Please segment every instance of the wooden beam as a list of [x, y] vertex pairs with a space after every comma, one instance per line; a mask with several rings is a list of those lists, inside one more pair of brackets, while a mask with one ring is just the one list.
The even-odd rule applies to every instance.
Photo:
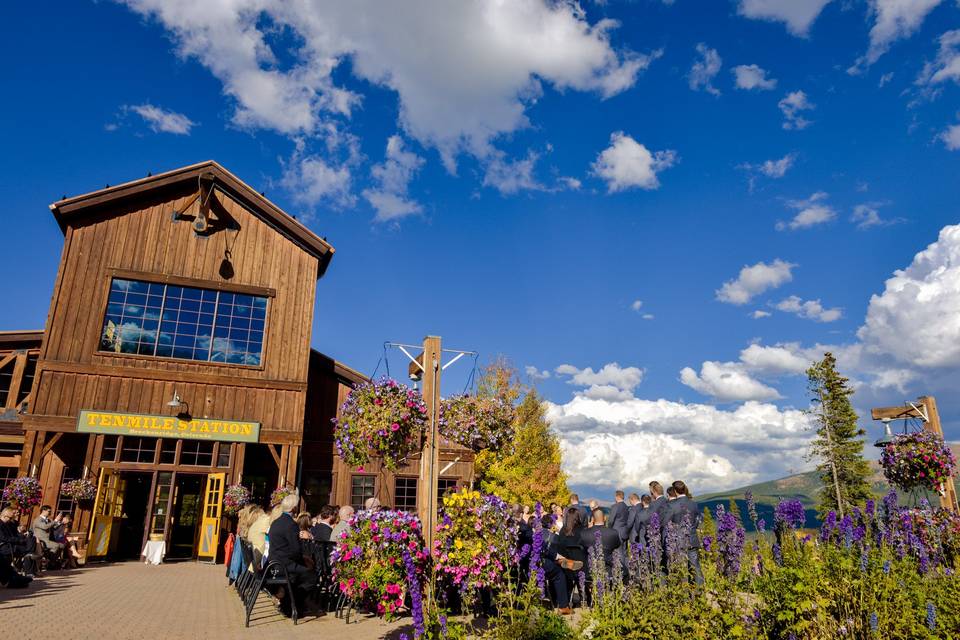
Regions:
[[291, 479], [287, 474], [287, 469], [289, 457], [290, 447], [289, 445], [281, 445], [280, 452], [280, 460], [278, 466], [279, 471], [278, 474], [278, 486], [285, 486], [291, 484]]
[[422, 382], [422, 394], [427, 407], [428, 423], [426, 431], [426, 439], [421, 457], [418, 484], [418, 510], [425, 539], [426, 548], [432, 549], [437, 513], [437, 488], [439, 472], [439, 442], [437, 421], [440, 397], [441, 357], [441, 339], [436, 336], [429, 336], [424, 339], [423, 348], [423, 358], [424, 368]]
[[40, 457], [41, 461], [46, 455], [61, 438], [63, 434], [62, 432], [57, 432], [53, 436], [44, 446], [39, 457]]
[[891, 419], [892, 420], [910, 418], [916, 418], [923, 419], [923, 416], [912, 407], [908, 405], [904, 406], [886, 407], [872, 408], [871, 415], [873, 420]]
[[17, 352], [11, 352], [4, 357], [0, 362], [0, 369], [5, 367], [17, 357]]
[[18, 475], [23, 476], [27, 474], [29, 470], [29, 466], [31, 462], [34, 446], [38, 432], [34, 431], [27, 431], [25, 435]]
[[16, 354], [17, 358], [14, 367], [6, 401], [6, 409], [15, 409], [16, 407], [22, 383], [27, 361], [27, 355], [25, 351], [21, 351]]
[[[98, 363], [88, 364], [48, 360], [44, 360], [41, 367], [44, 371], [141, 379], [167, 381], [179, 383], [191, 383], [301, 392], [306, 390], [306, 382], [270, 379], [237, 377], [228, 367], [236, 365], [223, 365], [224, 373], [220, 374], [155, 369]], [[114, 362], [125, 362], [136, 363], [149, 362], [151, 358], [134, 354], [97, 354], [97, 357]], [[247, 370], [256, 370], [258, 367], [248, 367]]]
[[277, 465], [278, 471], [281, 469], [281, 462], [280, 457], [275, 447], [275, 445], [271, 444], [266, 444], [267, 448], [273, 458], [276, 465]]

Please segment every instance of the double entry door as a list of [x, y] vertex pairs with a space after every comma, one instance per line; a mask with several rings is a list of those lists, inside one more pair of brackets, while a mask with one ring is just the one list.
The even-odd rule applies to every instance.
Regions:
[[[226, 473], [201, 474], [172, 471], [153, 471], [151, 494], [145, 516], [141, 544], [149, 540], [163, 540], [166, 544], [166, 552], [169, 559], [196, 559], [215, 563], [219, 539], [222, 502]], [[91, 524], [87, 555], [88, 560], [102, 559], [117, 550], [123, 522], [132, 515], [125, 512], [124, 505], [127, 485], [122, 468], [101, 468]]]

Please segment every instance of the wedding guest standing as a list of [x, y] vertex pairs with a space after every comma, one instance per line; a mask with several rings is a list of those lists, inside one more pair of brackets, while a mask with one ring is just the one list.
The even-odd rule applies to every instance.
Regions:
[[679, 552], [686, 557], [691, 574], [691, 579], [698, 585], [703, 585], [703, 578], [699, 562], [699, 552], [700, 542], [697, 533], [701, 517], [701, 511], [698, 504], [690, 497], [690, 492], [684, 482], [678, 480], [673, 482], [671, 486], [677, 494], [677, 498], [671, 503], [666, 513], [669, 526], [681, 528], [680, 547]]
[[609, 512], [609, 527], [615, 530], [620, 536], [621, 541], [627, 540], [628, 534], [628, 523], [629, 509], [624, 500], [624, 492], [618, 489], [615, 493], [615, 500]]

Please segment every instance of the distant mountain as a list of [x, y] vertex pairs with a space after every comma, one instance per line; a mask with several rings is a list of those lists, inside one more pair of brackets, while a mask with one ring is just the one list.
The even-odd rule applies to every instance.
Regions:
[[[768, 530], [773, 524], [773, 515], [776, 504], [783, 499], [798, 499], [804, 505], [806, 513], [806, 528], [819, 528], [816, 510], [816, 497], [822, 485], [816, 470], [787, 476], [779, 479], [754, 484], [727, 491], [714, 493], [694, 497], [700, 505], [709, 507], [714, 513], [717, 505], [722, 504], [728, 509], [730, 499], [736, 500], [745, 526], [749, 531], [753, 528], [748, 516], [744, 495], [747, 490], [752, 491], [757, 507], [758, 517], [765, 519]], [[871, 462], [872, 474], [870, 478], [871, 490], [876, 497], [880, 498], [888, 493], [890, 489], [877, 462]], [[960, 443], [950, 443], [955, 453], [960, 459]], [[927, 499], [935, 503], [936, 497], [931, 494]]]

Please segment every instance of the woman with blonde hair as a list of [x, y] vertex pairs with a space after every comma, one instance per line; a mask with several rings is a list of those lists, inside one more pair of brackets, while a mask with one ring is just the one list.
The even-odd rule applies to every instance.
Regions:
[[250, 543], [254, 551], [254, 564], [259, 566], [260, 559], [265, 555], [266, 549], [266, 535], [272, 522], [271, 517], [258, 506], [254, 506], [249, 516], [246, 540]]

